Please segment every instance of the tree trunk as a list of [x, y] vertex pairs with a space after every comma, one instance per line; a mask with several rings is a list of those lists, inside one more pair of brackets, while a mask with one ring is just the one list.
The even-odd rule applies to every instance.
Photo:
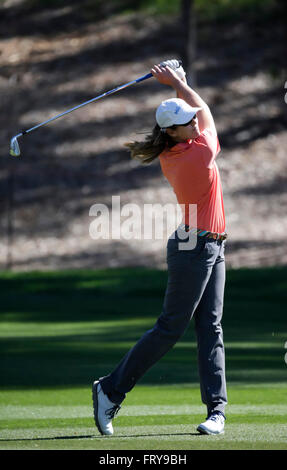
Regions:
[[13, 246], [14, 224], [14, 220], [13, 216], [14, 210], [14, 173], [15, 165], [14, 165], [16, 157], [10, 157], [9, 164], [9, 169], [7, 181], [7, 245], [6, 268], [7, 270], [11, 270], [13, 265]]
[[188, 81], [191, 86], [194, 87], [196, 86], [196, 69], [195, 65], [196, 47], [196, 22], [194, 4], [194, 0], [181, 0], [180, 28], [182, 29], [182, 50], [181, 57], [183, 62], [183, 66], [187, 74]]

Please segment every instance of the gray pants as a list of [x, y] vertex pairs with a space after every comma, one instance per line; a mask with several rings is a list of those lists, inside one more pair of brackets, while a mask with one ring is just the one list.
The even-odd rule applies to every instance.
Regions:
[[179, 339], [187, 328], [192, 317], [194, 318], [198, 352], [198, 363], [202, 401], [207, 407], [208, 416], [212, 411], [224, 411], [227, 400], [225, 373], [225, 357], [221, 321], [223, 310], [223, 304], [225, 280], [225, 262], [224, 255], [225, 241], [218, 241], [198, 236], [195, 248], [187, 250], [179, 250], [179, 239], [175, 231], [175, 238], [170, 238], [167, 247], [168, 281], [162, 312], [153, 328], [145, 333], [134, 346], [125, 356], [112, 373], [100, 379], [102, 388], [112, 401], [118, 404], [122, 402], [126, 395], [135, 385], [148, 369], [170, 350]]

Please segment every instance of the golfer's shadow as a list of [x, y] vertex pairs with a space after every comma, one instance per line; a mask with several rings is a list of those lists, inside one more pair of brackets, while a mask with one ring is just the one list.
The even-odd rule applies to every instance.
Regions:
[[[84, 439], [108, 439], [107, 436], [91, 435], [77, 435], [75, 436], [56, 436], [52, 437], [32, 438], [18, 438], [0, 439], [0, 442], [35, 441], [63, 440]], [[158, 433], [156, 434], [122, 435], [113, 436], [112, 439], [123, 438], [139, 438], [149, 437], [172, 436], [202, 436], [202, 434], [200, 433]]]

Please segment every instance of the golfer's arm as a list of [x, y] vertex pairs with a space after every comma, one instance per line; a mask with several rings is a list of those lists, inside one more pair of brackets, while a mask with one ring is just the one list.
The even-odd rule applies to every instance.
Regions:
[[192, 89], [187, 83], [181, 80], [179, 80], [174, 84], [174, 88], [177, 94], [177, 97], [182, 99], [186, 101], [190, 106], [195, 107], [200, 107], [203, 109], [197, 112], [197, 116], [198, 118], [199, 128], [201, 132], [207, 128], [211, 129], [216, 135], [216, 129], [213, 117], [211, 112], [208, 106], [205, 102], [199, 95], [199, 94]]

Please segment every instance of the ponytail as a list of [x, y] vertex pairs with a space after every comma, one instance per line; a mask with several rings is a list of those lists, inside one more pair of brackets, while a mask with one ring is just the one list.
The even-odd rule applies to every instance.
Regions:
[[139, 160], [142, 164], [146, 164], [150, 163], [159, 156], [166, 147], [171, 148], [175, 143], [171, 137], [167, 133], [162, 131], [160, 127], [156, 124], [151, 133], [146, 136], [144, 142], [138, 142], [126, 143], [125, 146], [129, 148], [131, 153], [131, 158]]

